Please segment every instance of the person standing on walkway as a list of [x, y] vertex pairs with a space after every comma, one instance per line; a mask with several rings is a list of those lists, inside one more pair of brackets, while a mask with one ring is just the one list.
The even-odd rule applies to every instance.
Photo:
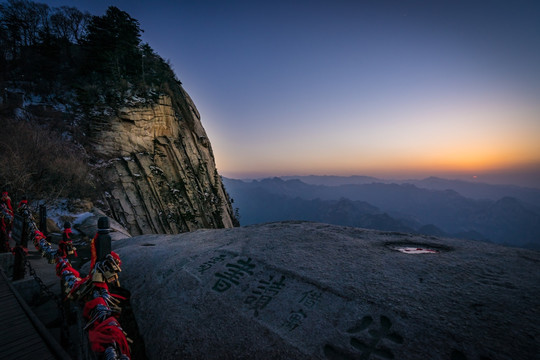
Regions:
[[16, 245], [21, 245], [25, 248], [27, 248], [28, 240], [32, 240], [33, 232], [30, 228], [30, 224], [35, 224], [33, 216], [31, 211], [28, 205], [28, 201], [26, 197], [22, 197], [24, 198], [19, 202], [17, 209], [17, 214], [21, 216], [24, 222], [23, 224], [20, 243]]
[[11, 200], [9, 196], [7, 191], [3, 191], [0, 200], [0, 252], [9, 252], [10, 250], [9, 240], [11, 228], [12, 226], [14, 213], [11, 204]]
[[70, 222], [64, 222], [64, 229], [62, 233], [62, 239], [59, 243], [58, 254], [61, 256], [66, 258], [72, 262], [73, 258], [78, 256], [76, 249], [73, 245], [71, 237], [72, 231]]
[[1, 203], [6, 204], [7, 207], [13, 215], [13, 209], [11, 203], [11, 199], [9, 196], [7, 191], [3, 191], [1, 196], [0, 201]]

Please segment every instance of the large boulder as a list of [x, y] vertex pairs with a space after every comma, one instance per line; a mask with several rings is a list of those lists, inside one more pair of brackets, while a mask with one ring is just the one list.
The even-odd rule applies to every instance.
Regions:
[[[104, 212], [96, 208], [92, 208], [91, 211], [84, 214], [86, 216], [81, 216], [81, 220], [75, 223], [74, 227], [88, 238], [93, 239], [97, 232], [98, 228], [98, 222], [99, 218], [103, 217], [107, 217]], [[109, 217], [110, 231], [111, 229], [110, 236], [113, 241], [117, 240], [131, 237], [128, 231], [121, 225], [113, 219]]]
[[540, 292], [540, 252], [499, 246], [486, 243], [341, 227], [317, 223], [287, 222], [217, 230], [203, 230], [177, 235], [146, 235], [117, 241], [112, 245], [122, 258], [121, 284], [132, 292], [132, 304], [150, 359], [384, 359], [482, 360], [489, 359], [538, 359]]

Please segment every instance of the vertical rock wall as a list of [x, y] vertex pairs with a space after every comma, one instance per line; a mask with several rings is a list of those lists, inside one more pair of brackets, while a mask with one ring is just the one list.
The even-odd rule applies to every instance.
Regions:
[[119, 110], [118, 115], [93, 126], [91, 142], [98, 157], [109, 159], [101, 164], [101, 175], [108, 190], [106, 196], [114, 218], [128, 229], [132, 235], [156, 233], [178, 233], [203, 228], [232, 228], [236, 222], [229, 199], [216, 168], [211, 146], [200, 120], [200, 115], [186, 92], [182, 89], [179, 98], [161, 97], [157, 103], [151, 106], [123, 108]]

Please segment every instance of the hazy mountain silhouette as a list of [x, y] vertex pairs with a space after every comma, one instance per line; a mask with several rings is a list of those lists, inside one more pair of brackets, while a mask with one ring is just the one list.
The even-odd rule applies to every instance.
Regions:
[[[224, 182], [229, 193], [236, 202], [232, 205], [240, 210], [241, 224], [245, 225], [271, 221], [290, 220], [311, 220], [343, 225], [389, 230], [420, 233], [441, 236], [451, 236], [477, 240], [487, 240], [501, 244], [534, 248], [540, 248], [540, 212], [537, 206], [508, 196], [495, 200], [487, 199], [480, 200], [466, 197], [453, 190], [438, 190], [421, 188], [413, 184], [378, 183], [354, 184], [334, 186], [316, 185], [307, 184], [297, 179], [287, 180], [272, 178], [248, 182], [224, 178]], [[535, 190], [509, 186], [516, 193], [521, 191], [535, 194]], [[463, 187], [468, 184], [456, 183]], [[502, 191], [503, 187], [495, 190]]]
[[283, 180], [291, 180], [296, 179], [301, 181], [307, 184], [316, 185], [337, 186], [341, 185], [358, 184], [367, 184], [377, 182], [377, 183], [386, 182], [391, 182], [385, 180], [373, 177], [367, 176], [360, 176], [356, 175], [350, 176], [345, 177], [345, 176], [321, 175], [310, 175], [306, 176], [281, 176], [280, 178]]
[[473, 199], [483, 199], [498, 200], [504, 197], [512, 197], [540, 208], [540, 189], [523, 187], [512, 185], [497, 185], [478, 182], [472, 182], [460, 180], [452, 180], [435, 177], [429, 177], [424, 179], [392, 180], [382, 179], [366, 176], [322, 176], [311, 175], [307, 176], [291, 176], [279, 177], [284, 180], [291, 180], [295, 179], [311, 185], [339, 186], [344, 185], [360, 185], [376, 183], [393, 184], [411, 184], [420, 188], [436, 190], [453, 190], [465, 197]]
[[255, 188], [240, 190], [236, 189], [234, 198], [235, 204], [240, 206], [241, 225], [249, 225], [268, 222], [291, 220], [302, 220], [328, 223], [338, 225], [369, 228], [374, 229], [407, 232], [414, 232], [414, 229], [408, 226], [401, 221], [393, 218], [387, 214], [383, 213], [377, 208], [363, 201], [353, 201], [343, 198], [336, 200], [323, 200], [319, 199], [309, 200], [272, 193], [260, 188]]

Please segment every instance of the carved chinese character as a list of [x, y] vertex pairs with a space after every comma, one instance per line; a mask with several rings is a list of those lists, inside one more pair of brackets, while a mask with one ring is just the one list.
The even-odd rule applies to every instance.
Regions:
[[297, 310], [299, 311], [291, 311], [288, 318], [287, 319], [282, 325], [282, 326], [290, 330], [288, 331], [292, 331], [302, 324], [303, 319], [307, 317], [307, 314], [301, 309]]
[[221, 254], [220, 256], [211, 258], [210, 260], [202, 264], [198, 267], [198, 271], [201, 275], [202, 274], [207, 270], [210, 269], [213, 265], [224, 260], [226, 256], [225, 254]]
[[[374, 322], [372, 316], [364, 316], [358, 324], [346, 331], [351, 334], [356, 334], [365, 333], [360, 337], [351, 337], [350, 344], [355, 350], [360, 352], [360, 359], [370, 359], [371, 355], [381, 358], [394, 359], [394, 354], [390, 349], [380, 344], [381, 340], [386, 339], [396, 344], [402, 344], [405, 339], [395, 332], [391, 332], [392, 323], [388, 317], [380, 315], [380, 327], [376, 329], [371, 328]], [[347, 350], [336, 348], [328, 344], [324, 348], [324, 352], [327, 358], [332, 359], [358, 359], [357, 355], [352, 353]]]
[[245, 261], [243, 260], [239, 260], [235, 263], [227, 263], [226, 266], [228, 270], [222, 273], [218, 272], [214, 274], [218, 279], [214, 285], [212, 289], [219, 292], [223, 292], [227, 290], [233, 285], [239, 285], [239, 280], [246, 275], [253, 275], [252, 269], [256, 266], [251, 263], [251, 258], [249, 258]]
[[[370, 329], [368, 333], [371, 341], [365, 341], [355, 338], [351, 338], [351, 345], [361, 351], [365, 356], [369, 357], [370, 354], [386, 357], [393, 357], [392, 352], [388, 349], [379, 345], [379, 342], [383, 339], [387, 339], [398, 344], [403, 344], [403, 338], [395, 332], [390, 332], [392, 324], [389, 318], [381, 314], [380, 319], [380, 329]], [[354, 327], [348, 330], [349, 333], [357, 333], [364, 330], [362, 324], [365, 325], [370, 326], [373, 320], [370, 316], [362, 318], [361, 326]]]
[[320, 301], [322, 294], [322, 292], [314, 290], [309, 290], [311, 291], [304, 292], [302, 298], [298, 302], [309, 308], [312, 308], [317, 305]]
[[247, 296], [243, 303], [249, 305], [249, 310], [253, 310], [256, 318], [259, 314], [259, 310], [264, 309], [269, 302], [273, 299], [285, 285], [285, 277], [282, 275], [279, 281], [273, 281], [274, 276], [270, 276], [268, 280], [259, 280], [259, 285], [252, 292], [253, 295]]

